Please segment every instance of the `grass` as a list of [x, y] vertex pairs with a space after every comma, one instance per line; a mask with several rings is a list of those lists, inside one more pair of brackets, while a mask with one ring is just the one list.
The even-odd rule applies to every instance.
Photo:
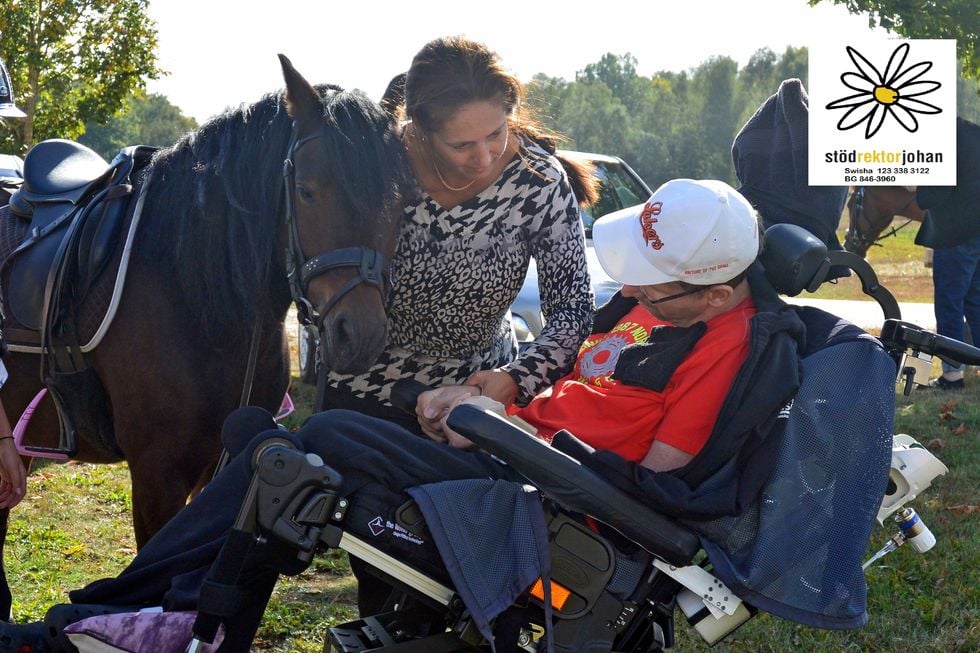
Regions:
[[[857, 631], [824, 631], [801, 626], [767, 615], [760, 615], [712, 650], [719, 653], [800, 651], [813, 652], [863, 651], [972, 652], [980, 650], [980, 524], [980, 408], [980, 377], [975, 372], [968, 375], [966, 390], [960, 393], [914, 392], [912, 398], [897, 398], [896, 432], [911, 434], [945, 463], [950, 471], [911, 504], [939, 540], [933, 550], [921, 555], [907, 545], [878, 561], [867, 571], [869, 624]], [[873, 531], [868, 555], [879, 549], [898, 528], [889, 522]], [[683, 624], [683, 638], [678, 650], [708, 651]]]
[[[712, 650], [717, 652], [796, 651], [980, 651], [980, 452], [980, 375], [969, 373], [966, 391], [947, 395], [918, 391], [910, 398], [897, 399], [896, 432], [908, 433], [930, 448], [951, 470], [913, 504], [939, 541], [935, 548], [923, 556], [904, 546], [867, 571], [869, 625], [858, 631], [832, 632], [808, 628], [761, 614]], [[5, 565], [14, 596], [14, 617], [21, 622], [40, 619], [49, 605], [66, 601], [68, 590], [121, 571], [134, 554], [126, 464], [96, 466], [75, 462], [40, 465], [30, 474], [27, 499], [12, 512]], [[262, 653], [319, 652], [327, 626], [355, 618], [355, 586], [344, 556], [333, 551], [319, 557], [306, 572], [279, 582], [253, 649]], [[929, 270], [911, 263], [921, 260], [922, 250], [910, 244], [912, 235], [903, 233], [871, 254], [876, 268], [886, 280], [885, 270], [894, 270], [896, 280], [889, 284], [901, 301], [931, 301]], [[291, 393], [299, 409], [286, 423], [297, 427], [313, 402], [313, 388], [294, 381]], [[708, 651], [678, 613], [679, 651]], [[896, 530], [891, 525], [874, 531], [868, 554], [878, 549]], [[928, 295], [909, 290], [929, 286]]]
[[[930, 268], [926, 268], [924, 262], [926, 249], [913, 243], [920, 224], [913, 222], [897, 230], [896, 235], [883, 238], [877, 245], [870, 248], [867, 257], [882, 284], [892, 292], [900, 302], [920, 302], [933, 303], [933, 288]], [[856, 277], [852, 277], [825, 284], [812, 296], [817, 298], [862, 300], [866, 298]], [[846, 211], [837, 234], [839, 239], [843, 243], [847, 222]], [[897, 228], [905, 222], [903, 218], [898, 218], [892, 225]]]

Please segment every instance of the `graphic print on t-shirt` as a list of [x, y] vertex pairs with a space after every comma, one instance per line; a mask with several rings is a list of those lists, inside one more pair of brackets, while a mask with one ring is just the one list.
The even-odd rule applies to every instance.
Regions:
[[600, 387], [608, 387], [613, 383], [612, 376], [622, 350], [629, 345], [647, 343], [650, 329], [659, 322], [644, 310], [649, 320], [649, 324], [644, 324], [631, 318], [638, 314], [635, 309], [610, 331], [606, 333], [593, 335], [586, 339], [581, 346], [575, 369], [578, 381]]

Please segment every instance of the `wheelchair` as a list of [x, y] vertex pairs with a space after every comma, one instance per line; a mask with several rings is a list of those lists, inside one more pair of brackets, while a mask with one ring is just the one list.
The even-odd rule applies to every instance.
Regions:
[[[891, 433], [896, 382], [907, 395], [917, 382], [926, 383], [933, 356], [968, 364], [980, 364], [980, 349], [929, 332], [901, 320], [898, 304], [864, 260], [848, 252], [828, 252], [825, 245], [797, 226], [782, 224], [767, 229], [763, 268], [775, 291], [791, 297], [818, 288], [832, 266], [845, 266], [857, 274], [866, 293], [879, 304], [885, 317], [880, 339], [814, 308], [800, 308], [810, 344], [803, 357], [804, 381], [795, 399], [775, 418], [786, 420], [783, 435], [772, 454], [777, 461], [752, 508], [738, 515], [699, 521], [664, 513], [582, 464], [583, 446], [569, 433], [560, 431], [549, 446], [492, 409], [462, 403], [449, 415], [450, 426], [521, 474], [534, 489], [545, 521], [549, 569], [487, 625], [474, 605], [470, 590], [396, 559], [344, 528], [350, 500], [338, 494], [338, 475], [313, 454], [306, 454], [273, 437], [255, 451], [253, 480], [229, 540], [208, 578], [213, 587], [233, 587], [238, 581], [234, 541], [285, 543], [295, 557], [284, 564], [281, 573], [298, 573], [322, 547], [340, 548], [370, 564], [397, 592], [385, 611], [328, 629], [323, 651], [334, 653], [490, 650], [649, 653], [674, 647], [678, 611], [708, 644], [718, 643], [761, 610], [819, 628], [855, 628], [866, 623], [865, 586], [862, 564], [874, 522], [893, 519], [901, 530], [865, 565], [906, 542], [925, 552], [935, 540], [908, 505], [947, 468], [910, 436]], [[219, 596], [203, 591], [190, 651], [199, 651], [231, 613]], [[398, 512], [398, 527], [419, 534], [427, 528], [415, 502]], [[411, 382], [396, 386], [392, 401], [412, 410], [420, 388]], [[858, 369], [849, 385], [839, 380], [847, 366]]]

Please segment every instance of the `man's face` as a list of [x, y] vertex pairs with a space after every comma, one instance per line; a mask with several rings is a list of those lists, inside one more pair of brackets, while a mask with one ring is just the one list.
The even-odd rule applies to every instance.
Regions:
[[705, 296], [708, 287], [692, 289], [677, 282], [670, 282], [661, 284], [639, 286], [623, 285], [622, 292], [623, 296], [636, 298], [641, 306], [657, 318], [675, 325], [683, 327], [689, 326], [697, 322], [708, 306]]

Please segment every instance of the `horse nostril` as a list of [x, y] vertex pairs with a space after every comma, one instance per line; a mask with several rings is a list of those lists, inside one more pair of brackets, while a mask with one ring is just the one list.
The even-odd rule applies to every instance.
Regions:
[[333, 328], [334, 334], [334, 344], [338, 347], [338, 351], [343, 350], [351, 346], [354, 340], [354, 330], [350, 320], [345, 316], [339, 316], [334, 322]]

